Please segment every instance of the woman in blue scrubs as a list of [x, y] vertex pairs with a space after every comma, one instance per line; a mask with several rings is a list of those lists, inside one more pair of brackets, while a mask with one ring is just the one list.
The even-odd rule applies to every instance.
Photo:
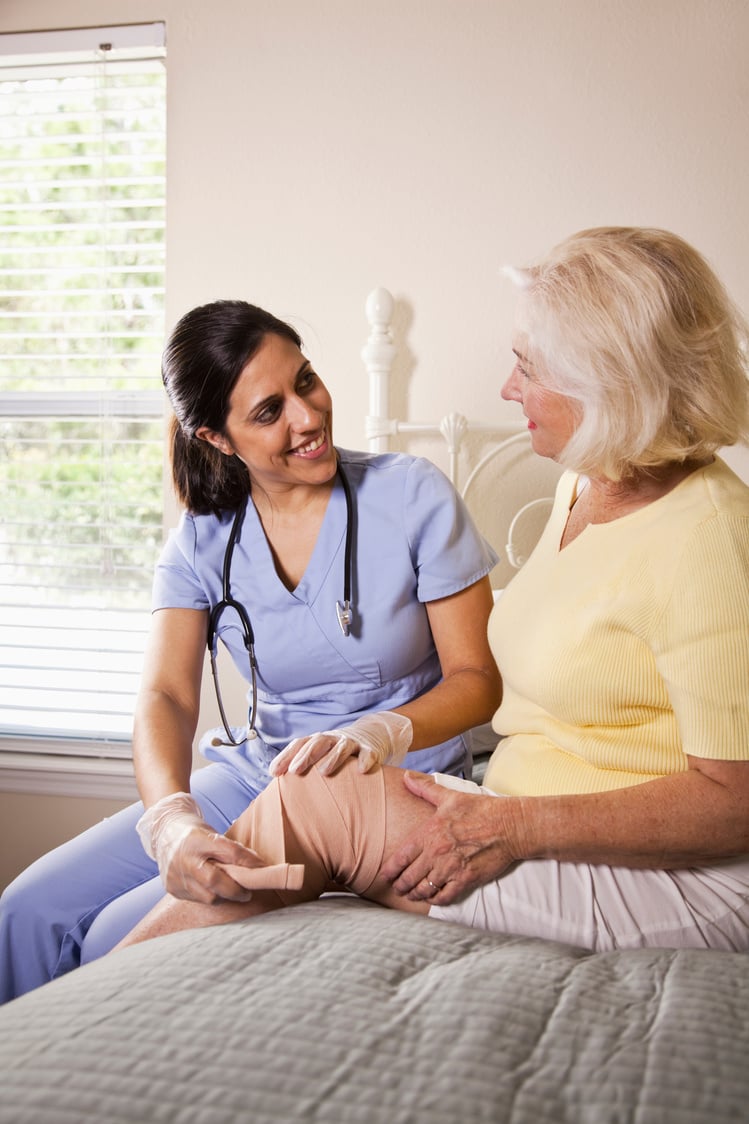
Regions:
[[[133, 758], [141, 801], [38, 860], [7, 889], [0, 903], [0, 996], [5, 1001], [106, 952], [145, 914], [165, 890], [193, 902], [244, 901], [249, 894], [223, 868], [223, 864], [254, 865], [242, 845], [222, 835], [275, 774], [319, 769], [330, 773], [355, 754], [363, 771], [386, 761], [422, 771], [462, 775], [470, 766], [469, 728], [490, 719], [500, 700], [500, 681], [485, 636], [492, 599], [488, 575], [497, 558], [476, 530], [461, 500], [445, 477], [426, 460], [399, 454], [371, 455], [337, 449], [333, 443], [331, 398], [303, 352], [295, 329], [244, 301], [221, 301], [192, 310], [178, 323], [165, 350], [162, 375], [174, 412], [171, 455], [174, 483], [186, 511], [163, 551], [155, 575], [152, 626], [134, 723]], [[200, 745], [211, 765], [191, 771], [210, 613], [228, 594], [241, 608], [227, 606], [213, 622], [242, 676], [251, 680], [246, 633], [254, 634], [257, 706], [251, 704], [247, 728], [212, 731]], [[226, 584], [225, 564], [233, 528], [235, 535]], [[347, 528], [353, 545], [346, 562]], [[240, 526], [235, 515], [246, 504]]]

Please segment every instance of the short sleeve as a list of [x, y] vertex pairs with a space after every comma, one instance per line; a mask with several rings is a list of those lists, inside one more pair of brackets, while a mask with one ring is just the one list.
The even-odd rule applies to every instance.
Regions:
[[444, 474], [426, 458], [415, 458], [409, 468], [404, 493], [404, 518], [414, 570], [417, 576], [417, 596], [422, 603], [446, 597], [465, 589], [487, 575], [498, 561], [498, 555], [479, 533], [462, 498]]
[[685, 753], [698, 757], [728, 760], [749, 760], [749, 519], [721, 514], [702, 523], [690, 540], [676, 571], [674, 588], [660, 626], [661, 641], [656, 656], [676, 717]]
[[197, 534], [194, 519], [189, 513], [183, 513], [177, 528], [171, 531], [155, 568], [152, 595], [152, 611], [167, 608], [185, 608], [205, 610], [209, 608], [209, 599], [194, 566], [197, 549]]

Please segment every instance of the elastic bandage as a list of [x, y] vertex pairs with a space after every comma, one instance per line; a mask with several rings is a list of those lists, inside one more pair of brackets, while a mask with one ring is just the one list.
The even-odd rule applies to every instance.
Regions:
[[367, 773], [360, 773], [356, 761], [351, 759], [334, 776], [324, 777], [314, 768], [304, 775], [285, 774], [273, 781], [237, 820], [227, 834], [253, 850], [268, 864], [302, 864], [305, 872], [301, 889], [278, 888], [276, 892], [285, 905], [318, 898], [333, 882], [363, 896], [375, 880], [383, 859], [386, 827], [386, 804], [383, 772], [379, 768]]

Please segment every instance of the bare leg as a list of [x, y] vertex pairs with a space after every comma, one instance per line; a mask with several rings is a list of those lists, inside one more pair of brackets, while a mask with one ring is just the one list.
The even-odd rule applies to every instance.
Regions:
[[368, 774], [359, 774], [356, 761], [347, 762], [333, 777], [323, 778], [315, 769], [303, 776], [285, 775], [275, 780], [245, 811], [226, 834], [259, 853], [269, 863], [282, 862], [303, 863], [306, 869], [302, 890], [255, 891], [249, 903], [223, 901], [209, 906], [165, 896], [116, 948], [183, 929], [228, 923], [319, 897], [333, 882], [366, 898], [392, 908], [421, 913], [429, 912], [428, 902], [411, 902], [394, 892], [390, 884], [378, 876], [382, 861], [410, 831], [433, 814], [432, 806], [412, 795], [403, 785], [403, 770], [387, 767]]

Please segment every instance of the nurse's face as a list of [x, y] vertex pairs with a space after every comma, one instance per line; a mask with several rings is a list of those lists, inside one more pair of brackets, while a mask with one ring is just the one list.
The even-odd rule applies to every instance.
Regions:
[[197, 431], [197, 435], [210, 442], [224, 453], [237, 455], [247, 467], [254, 484], [267, 491], [279, 492], [300, 485], [316, 485], [328, 483], [334, 477], [337, 462], [332, 437], [332, 401], [326, 388], [298, 347], [285, 337], [268, 333], [255, 354], [242, 371], [232, 392], [224, 432], [220, 434], [206, 428]]

